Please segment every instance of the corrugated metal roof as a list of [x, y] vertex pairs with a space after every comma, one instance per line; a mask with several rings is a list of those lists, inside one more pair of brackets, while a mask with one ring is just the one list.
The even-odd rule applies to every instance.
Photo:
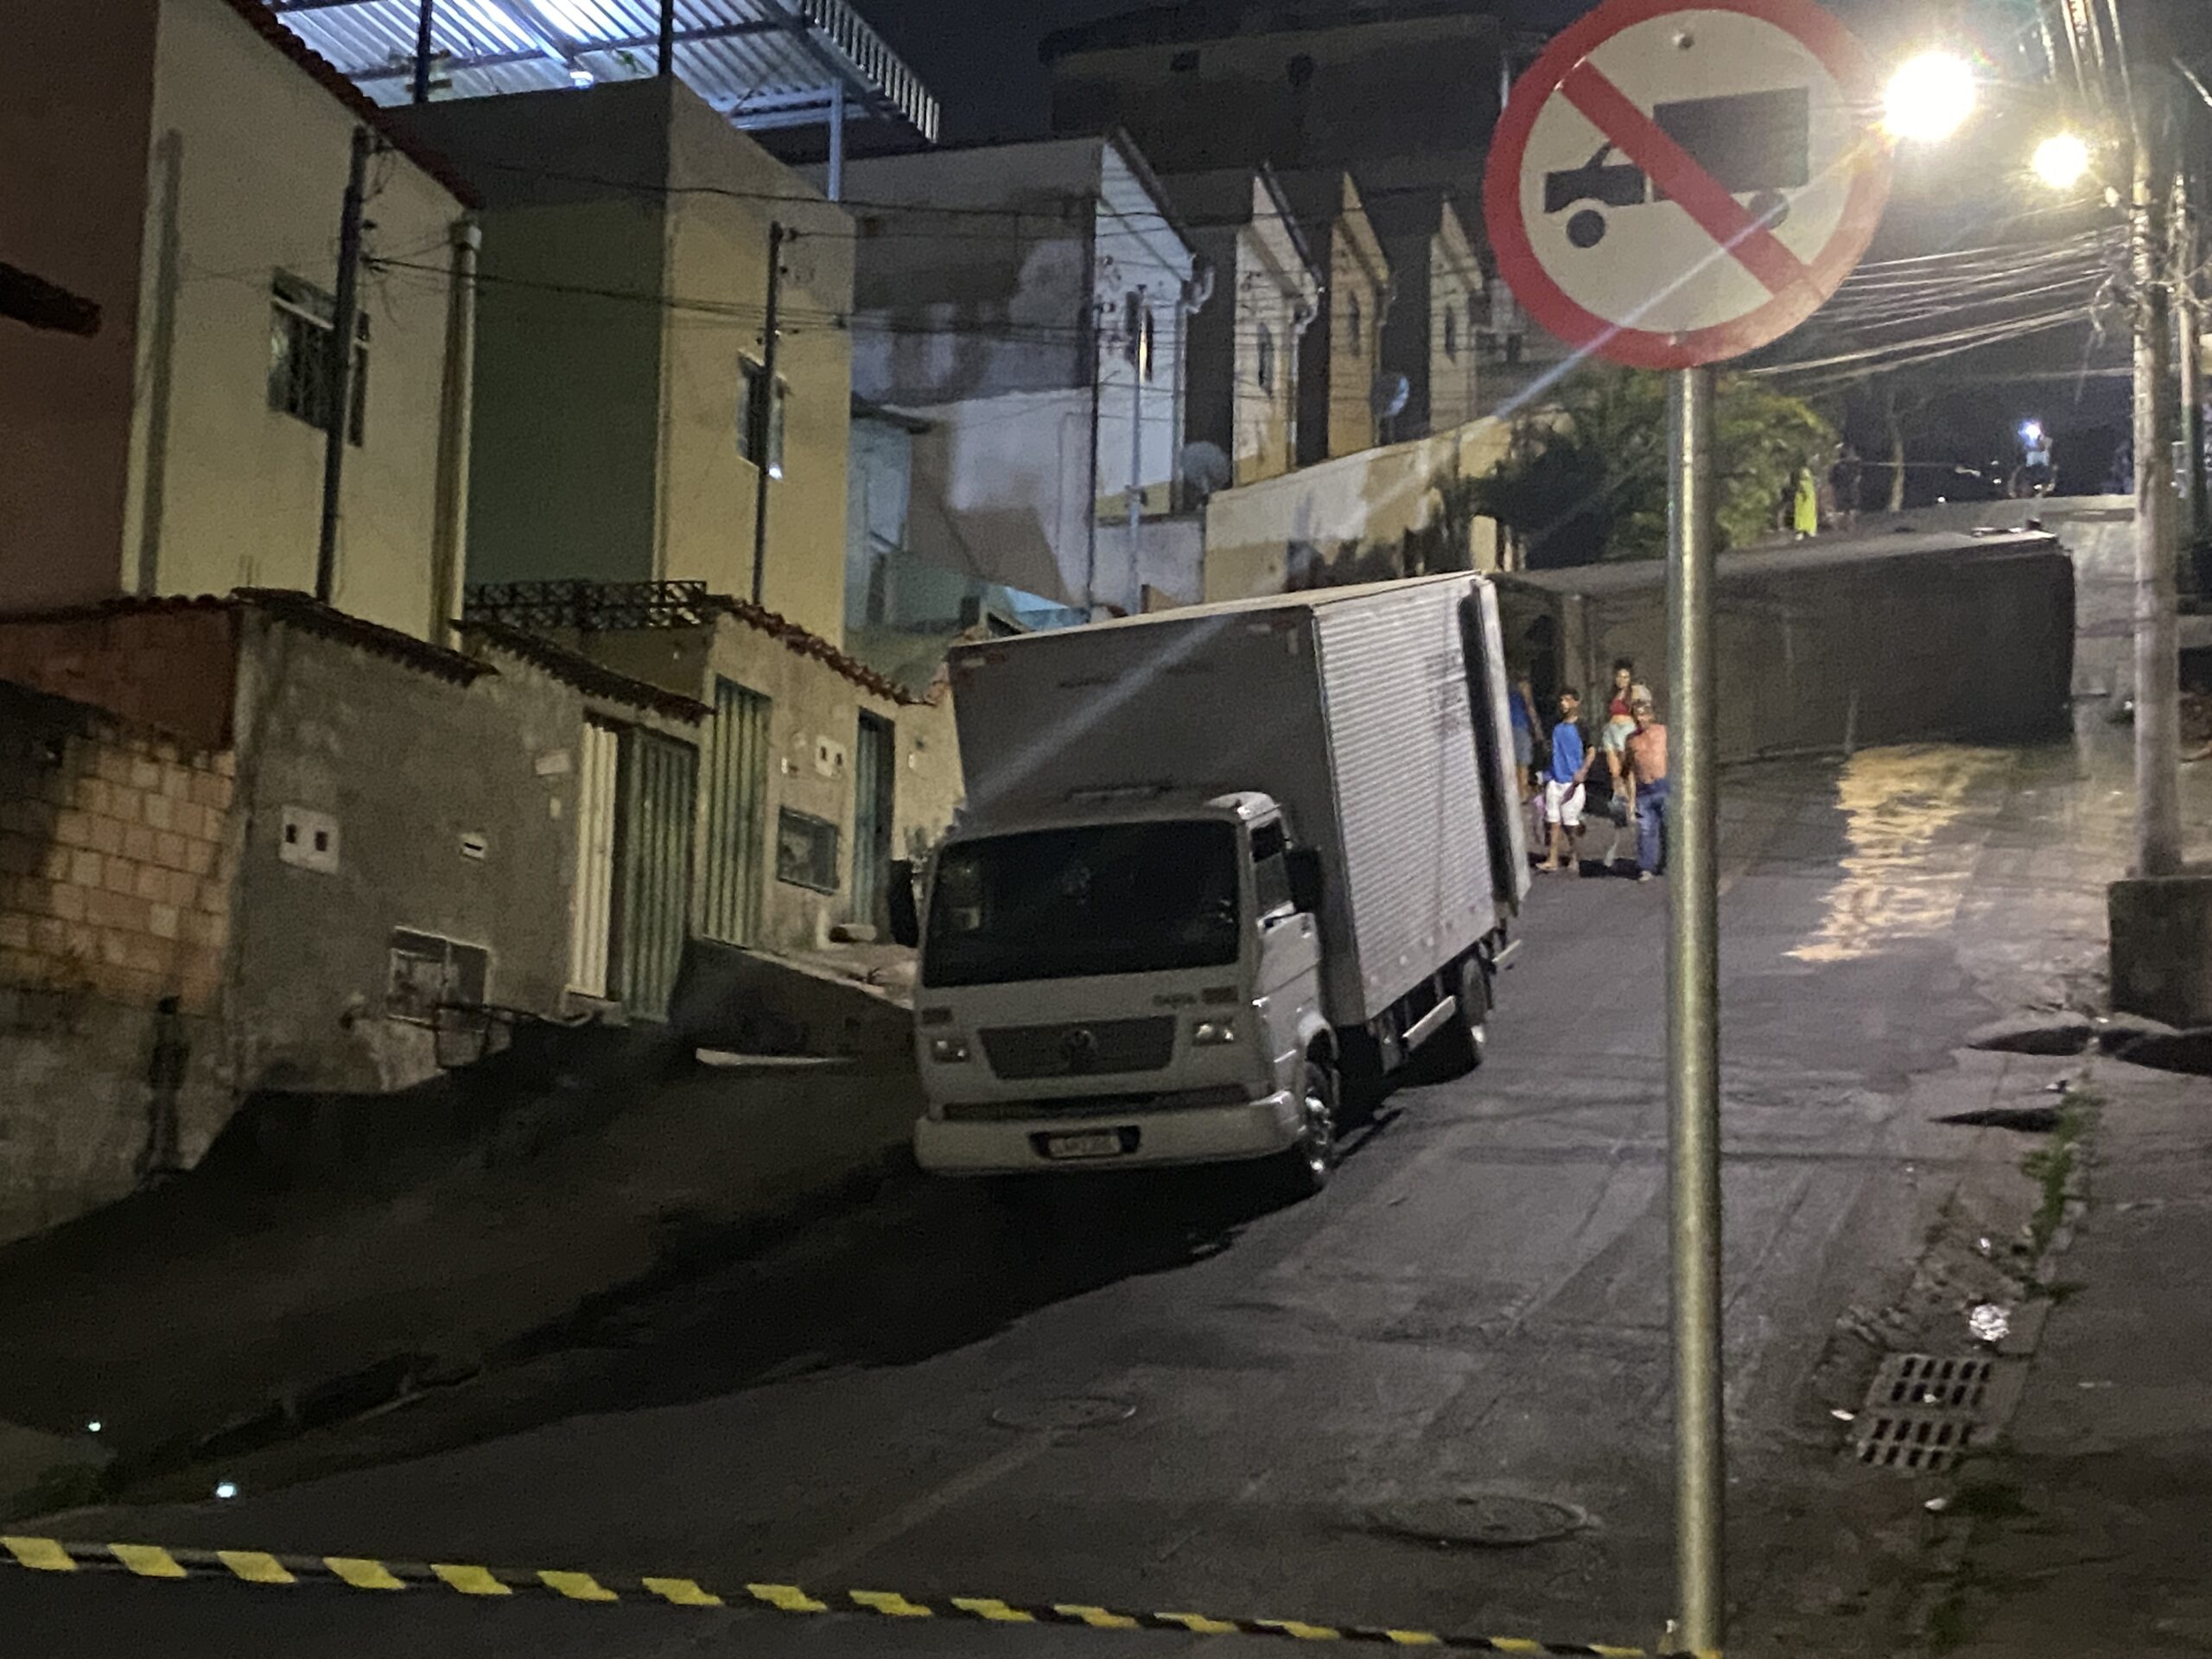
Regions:
[[[939, 125], [937, 99], [845, 0], [675, 0], [672, 57], [676, 74], [742, 129], [809, 125], [828, 119], [831, 87], [841, 88], [848, 113], [897, 121], [932, 141]], [[550, 89], [655, 73], [661, 0], [430, 0], [435, 95], [462, 98]], [[266, 0], [284, 23], [380, 104], [410, 99], [423, 0]]]

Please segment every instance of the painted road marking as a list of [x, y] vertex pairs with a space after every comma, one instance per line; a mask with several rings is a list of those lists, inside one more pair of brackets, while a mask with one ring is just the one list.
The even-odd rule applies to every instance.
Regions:
[[726, 1599], [692, 1578], [595, 1573], [572, 1569], [508, 1571], [468, 1563], [397, 1561], [346, 1556], [290, 1556], [257, 1551], [173, 1548], [150, 1545], [67, 1541], [41, 1537], [0, 1536], [0, 1563], [43, 1573], [99, 1570], [154, 1580], [216, 1579], [236, 1584], [296, 1587], [320, 1586], [382, 1592], [441, 1588], [490, 1603], [549, 1596], [568, 1602], [649, 1602], [665, 1606], [737, 1610], [750, 1607], [805, 1615], [860, 1615], [904, 1619], [946, 1618], [1003, 1625], [1048, 1624], [1113, 1631], [1147, 1630], [1487, 1652], [1599, 1659], [1719, 1659], [1719, 1656], [1657, 1652], [1637, 1647], [1545, 1642], [1525, 1637], [1446, 1634], [1403, 1627], [1340, 1625], [1298, 1619], [1218, 1617], [1191, 1611], [1137, 1611], [1085, 1603], [1026, 1604], [996, 1598], [961, 1595], [939, 1599], [882, 1590], [853, 1590], [825, 1596], [788, 1584], [747, 1583], [744, 1597]]

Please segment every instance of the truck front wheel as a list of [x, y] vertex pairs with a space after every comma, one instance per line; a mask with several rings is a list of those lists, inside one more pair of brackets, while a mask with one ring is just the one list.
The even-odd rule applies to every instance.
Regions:
[[1285, 1188], [1293, 1200], [1313, 1196], [1326, 1186], [1336, 1160], [1336, 1137], [1341, 1109], [1342, 1083], [1332, 1057], [1319, 1049], [1305, 1057], [1299, 1089], [1304, 1109], [1304, 1119], [1298, 1141], [1278, 1159]]

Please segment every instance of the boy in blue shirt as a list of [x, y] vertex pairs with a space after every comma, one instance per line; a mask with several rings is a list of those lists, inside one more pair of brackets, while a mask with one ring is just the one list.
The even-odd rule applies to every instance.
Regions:
[[1548, 858], [1536, 867], [1540, 871], [1571, 870], [1580, 874], [1579, 845], [1582, 831], [1586, 779], [1591, 759], [1577, 721], [1580, 705], [1579, 691], [1570, 686], [1559, 692], [1560, 719], [1551, 730], [1549, 762], [1544, 773], [1543, 814], [1548, 841]]

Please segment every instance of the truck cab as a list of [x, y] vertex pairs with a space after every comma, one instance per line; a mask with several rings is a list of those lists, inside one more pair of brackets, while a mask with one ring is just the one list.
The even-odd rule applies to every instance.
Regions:
[[933, 859], [921, 910], [916, 1045], [929, 1105], [914, 1141], [923, 1166], [944, 1174], [1012, 1173], [1062, 1166], [1151, 1166], [1279, 1158], [1294, 1184], [1313, 1189], [1326, 1179], [1337, 1124], [1338, 1077], [1334, 1038], [1323, 1008], [1318, 859], [1299, 845], [1284, 809], [1266, 793], [1204, 794], [1139, 788], [1080, 792], [1060, 811], [963, 826]]

